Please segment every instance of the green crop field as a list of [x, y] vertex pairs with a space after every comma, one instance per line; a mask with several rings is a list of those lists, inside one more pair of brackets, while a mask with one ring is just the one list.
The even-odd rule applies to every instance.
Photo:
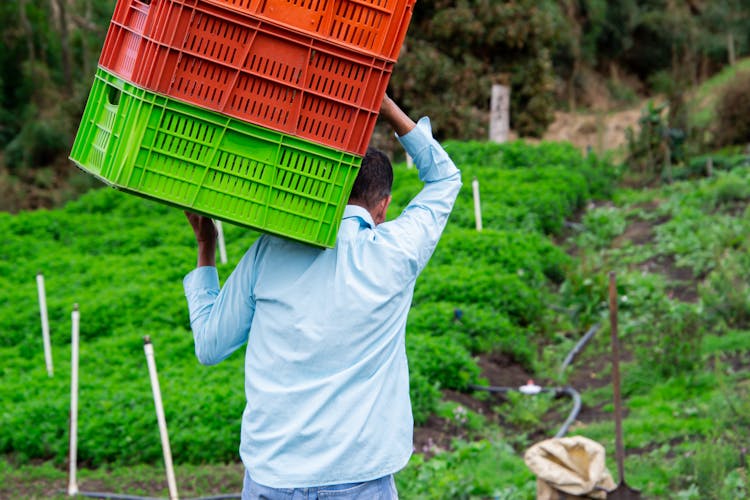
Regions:
[[[448, 142], [445, 146], [463, 173], [464, 186], [439, 247], [417, 284], [407, 327], [407, 342], [417, 434], [426, 429], [447, 431], [449, 438], [417, 451], [408, 467], [396, 476], [402, 499], [535, 498], [535, 478], [523, 463], [523, 451], [536, 441], [553, 435], [569, 410], [569, 400], [539, 397], [494, 397], [470, 390], [472, 384], [505, 385], [487, 369], [487, 360], [501, 358], [518, 371], [548, 385], [572, 385], [582, 392], [584, 408], [569, 432], [593, 438], [606, 446], [608, 467], [615, 474], [606, 297], [608, 271], [618, 271], [624, 351], [623, 390], [628, 410], [625, 426], [628, 480], [651, 498], [743, 498], [748, 487], [746, 459], [750, 382], [750, 269], [748, 260], [750, 219], [747, 164], [738, 161], [711, 179], [676, 183], [658, 191], [615, 190], [618, 170], [604, 159], [584, 156], [567, 144]], [[153, 341], [179, 488], [185, 495], [237, 492], [241, 481], [237, 455], [240, 417], [244, 406], [241, 352], [215, 367], [201, 367], [194, 355], [181, 279], [195, 264], [194, 237], [181, 211], [109, 189], [98, 189], [57, 210], [0, 214], [0, 360], [0, 498], [60, 498], [66, 485], [70, 383], [71, 309], [78, 303], [81, 316], [79, 438], [80, 488], [146, 495], [166, 495], [162, 455], [143, 345], [145, 334]], [[45, 367], [35, 275], [45, 276], [55, 374], [49, 378]], [[218, 265], [224, 279], [258, 234], [245, 228], [224, 224], [229, 263]], [[395, 216], [420, 189], [415, 170], [397, 164], [391, 217]], [[595, 323], [604, 328], [572, 365], [560, 373], [560, 363], [582, 334]], [[484, 230], [475, 231], [471, 180], [480, 181]]]

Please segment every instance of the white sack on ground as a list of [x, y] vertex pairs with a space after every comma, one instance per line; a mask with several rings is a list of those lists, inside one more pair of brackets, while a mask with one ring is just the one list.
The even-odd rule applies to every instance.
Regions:
[[605, 449], [601, 444], [581, 436], [549, 439], [535, 444], [527, 450], [524, 456], [525, 463], [537, 477], [537, 500], [559, 500], [562, 493], [585, 498], [606, 499], [608, 490], [613, 490], [616, 486], [605, 464]]

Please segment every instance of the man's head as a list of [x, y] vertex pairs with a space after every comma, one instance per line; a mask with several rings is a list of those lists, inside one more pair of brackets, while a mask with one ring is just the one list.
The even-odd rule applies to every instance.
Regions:
[[349, 204], [358, 205], [367, 209], [372, 216], [375, 223], [379, 224], [385, 221], [385, 215], [391, 199], [391, 190], [393, 182], [393, 171], [390, 161], [386, 155], [370, 146], [366, 152], [351, 192], [349, 199]]

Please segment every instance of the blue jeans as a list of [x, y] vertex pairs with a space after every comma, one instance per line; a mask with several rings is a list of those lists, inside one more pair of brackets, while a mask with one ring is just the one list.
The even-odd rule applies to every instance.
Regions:
[[324, 500], [328, 499], [343, 500], [397, 500], [398, 498], [393, 475], [386, 476], [375, 480], [359, 483], [351, 483], [305, 488], [272, 488], [261, 485], [253, 481], [246, 470], [241, 500]]

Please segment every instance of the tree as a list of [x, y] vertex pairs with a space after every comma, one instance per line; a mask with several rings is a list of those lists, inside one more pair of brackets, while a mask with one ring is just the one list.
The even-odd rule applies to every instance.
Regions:
[[553, 93], [554, 79], [551, 60], [552, 47], [564, 29], [559, 8], [555, 1], [424, 0], [416, 3], [408, 36], [391, 83], [392, 91], [411, 113], [432, 115], [440, 125], [440, 135], [458, 138], [485, 138], [487, 134], [490, 88], [493, 81], [499, 78], [511, 83], [511, 127], [522, 135], [539, 137], [553, 118], [554, 97]]

